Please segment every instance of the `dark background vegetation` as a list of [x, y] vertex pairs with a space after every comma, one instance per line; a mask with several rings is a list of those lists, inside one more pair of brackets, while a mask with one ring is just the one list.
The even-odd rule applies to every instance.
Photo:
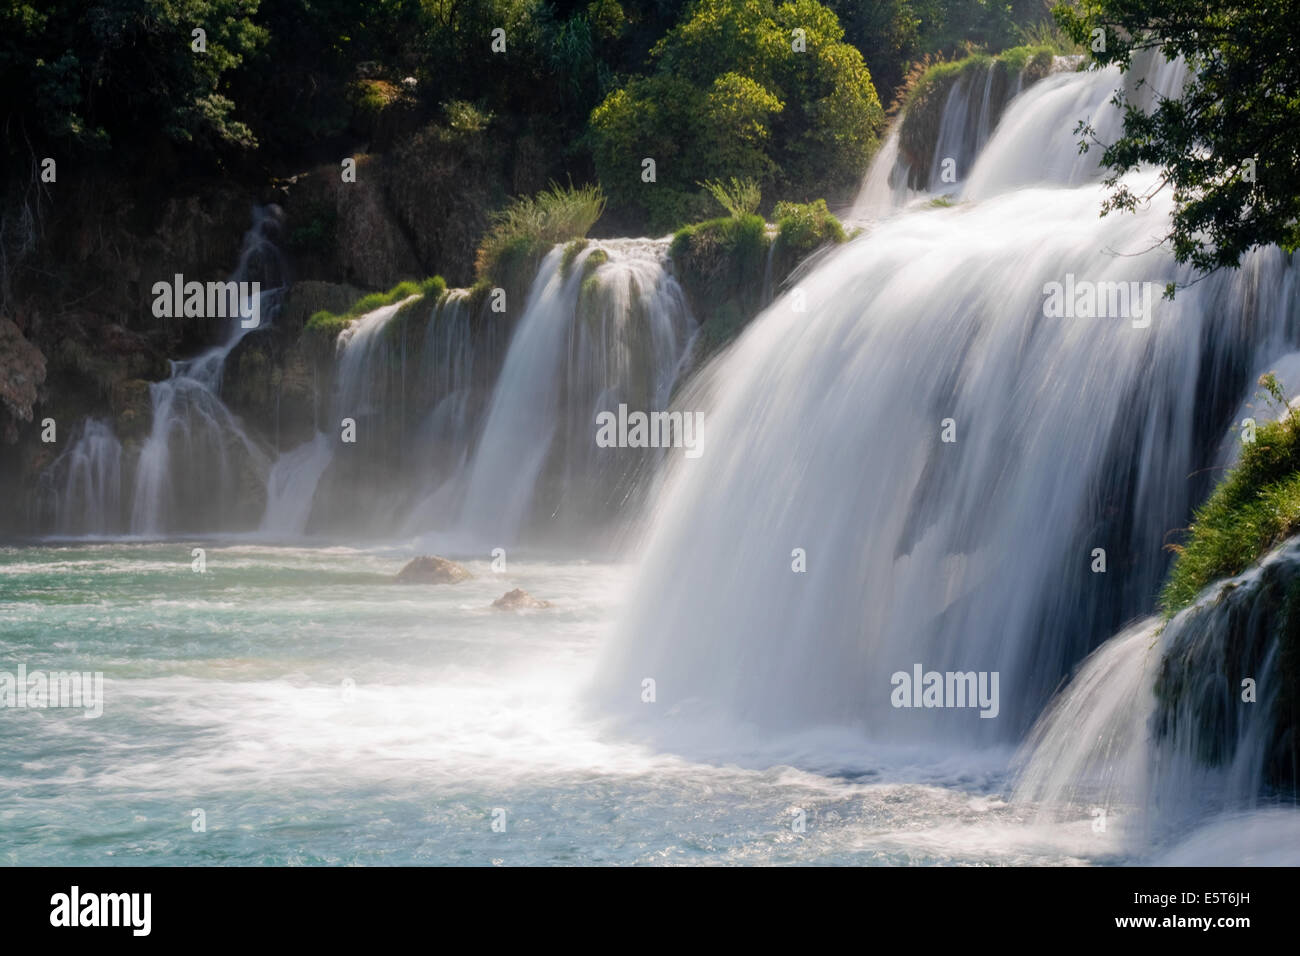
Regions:
[[[481, 143], [496, 201], [556, 181], [593, 182], [600, 156], [654, 144], [704, 177], [763, 172], [769, 183], [806, 192], [771, 199], [811, 199], [857, 174], [880, 126], [872, 101], [888, 105], [909, 64], [925, 53], [953, 55], [974, 44], [994, 50], [1017, 42], [1017, 26], [1047, 19], [1044, 0], [833, 0], [825, 6], [810, 0], [779, 4], [766, 0], [409, 0], [113, 0], [90, 2], [5, 0], [0, 6], [0, 88], [4, 89], [4, 170], [7, 199], [31, 180], [34, 159], [53, 155], [65, 169], [95, 163], [164, 193], [213, 174], [257, 184], [361, 151], [387, 151], [431, 124]], [[754, 82], [732, 87], [729, 116], [744, 124], [765, 92], [784, 105], [750, 155], [728, 157], [716, 141], [737, 130], [700, 131], [699, 102], [729, 73]], [[754, 30], [764, 20], [809, 30], [809, 70], [781, 69], [772, 50], [757, 49]], [[592, 111], [631, 86], [642, 122], [654, 125], [658, 143], [649, 143], [626, 123], [593, 128]], [[609, 220], [630, 230], [650, 225], [651, 211], [606, 187], [613, 197]], [[837, 110], [815, 113], [809, 108], [838, 88]], [[207, 53], [191, 52], [191, 29], [206, 29]], [[506, 53], [491, 53], [491, 31], [506, 30]], [[693, 187], [668, 164], [663, 171], [675, 188]], [[700, 38], [713, 25], [722, 32]]]

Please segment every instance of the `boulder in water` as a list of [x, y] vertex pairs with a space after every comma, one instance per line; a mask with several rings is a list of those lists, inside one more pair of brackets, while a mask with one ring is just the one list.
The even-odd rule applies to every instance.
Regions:
[[407, 563], [396, 576], [397, 581], [404, 583], [429, 584], [458, 583], [473, 576], [465, 568], [447, 559], [436, 556], [419, 556]]
[[497, 609], [508, 610], [533, 609], [548, 608], [552, 606], [551, 602], [535, 598], [522, 589], [517, 588], [508, 592], [493, 602], [492, 607]]

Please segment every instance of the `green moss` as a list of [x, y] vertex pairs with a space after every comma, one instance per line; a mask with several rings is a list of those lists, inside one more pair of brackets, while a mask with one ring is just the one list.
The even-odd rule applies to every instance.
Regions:
[[1059, 52], [1049, 45], [1025, 45], [1005, 50], [997, 55], [996, 60], [1004, 65], [1008, 72], [1013, 76], [1027, 71], [1025, 79], [1029, 83], [1043, 78], [1050, 72], [1054, 57]]
[[[1161, 607], [1167, 618], [1188, 605], [1212, 581], [1240, 574], [1283, 539], [1300, 531], [1300, 418], [1293, 413], [1281, 420], [1258, 425], [1254, 442], [1244, 444], [1241, 460], [1195, 514], [1186, 544], [1173, 546], [1177, 556], [1161, 597]], [[1260, 381], [1267, 386], [1270, 375]]]
[[704, 327], [701, 340], [706, 346], [711, 342], [723, 342], [733, 336], [760, 309], [767, 252], [771, 241], [764, 220], [756, 214], [739, 218], [720, 218], [685, 227], [675, 233], [670, 246], [670, 253], [677, 275], [691, 302], [694, 313]]
[[773, 212], [776, 228], [770, 280], [777, 285], [783, 282], [801, 261], [823, 246], [841, 244], [848, 238], [841, 224], [829, 211], [823, 199], [804, 204], [782, 202], [777, 204]]
[[561, 270], [562, 275], [567, 277], [571, 269], [573, 263], [578, 254], [584, 250], [588, 244], [587, 238], [580, 238], [571, 241], [565, 246], [562, 259]]
[[315, 345], [332, 344], [342, 330], [356, 318], [369, 312], [417, 295], [419, 299], [410, 303], [400, 311], [409, 315], [413, 309], [429, 298], [437, 299], [446, 292], [446, 283], [440, 276], [434, 276], [420, 282], [402, 281], [386, 292], [368, 294], [357, 300], [344, 313], [333, 313], [327, 310], [320, 310], [311, 315], [304, 329], [304, 336]]
[[609, 261], [608, 253], [603, 249], [596, 249], [591, 252], [583, 262], [583, 271], [584, 277], [591, 277], [596, 270], [602, 265]]

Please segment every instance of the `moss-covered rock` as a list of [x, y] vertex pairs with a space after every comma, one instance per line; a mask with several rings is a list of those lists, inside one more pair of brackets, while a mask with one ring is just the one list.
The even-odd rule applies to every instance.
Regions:
[[312, 314], [303, 328], [303, 337], [313, 354], [331, 354], [339, 334], [355, 319], [370, 312], [409, 299], [414, 300], [405, 308], [412, 311], [418, 301], [432, 303], [446, 293], [446, 284], [440, 276], [434, 276], [421, 281], [403, 281], [384, 292], [367, 293], [355, 299], [338, 313], [322, 308]]
[[733, 337], [761, 308], [768, 252], [772, 240], [765, 221], [756, 214], [739, 218], [720, 218], [685, 227], [675, 233], [670, 248], [670, 257], [697, 320], [701, 323], [700, 343], [705, 355]]
[[568, 275], [576, 258], [587, 246], [589, 242], [585, 237], [573, 240], [565, 245], [562, 258], [561, 267], [562, 275]]
[[[1283, 539], [1300, 531], [1300, 413], [1291, 410], [1279, 421], [1258, 424], [1253, 442], [1244, 442], [1240, 461], [1195, 514], [1184, 543], [1170, 546], [1177, 556], [1160, 599], [1166, 617], [1188, 605], [1209, 582], [1241, 573]], [[1260, 383], [1271, 391], [1278, 388], [1272, 376], [1264, 376]], [[1278, 389], [1273, 400], [1282, 401], [1282, 393]]]
[[1016, 92], [1047, 76], [1053, 69], [1055, 50], [1046, 46], [1022, 46], [999, 53], [995, 58], [981, 53], [953, 61], [935, 63], [911, 79], [902, 98], [903, 113], [899, 130], [899, 153], [910, 169], [910, 188], [927, 189], [944, 110], [953, 89], [958, 83], [977, 84], [982, 96], [985, 87], [993, 113], [989, 120], [990, 125], [995, 124], [1005, 106]]
[[1270, 708], [1264, 771], [1271, 786], [1294, 792], [1300, 754], [1300, 413], [1285, 405], [1285, 393], [1270, 373], [1259, 380], [1272, 404], [1286, 410], [1281, 419], [1257, 425], [1253, 441], [1244, 443], [1240, 460], [1195, 514], [1184, 543], [1171, 546], [1177, 554], [1160, 601], [1169, 630], [1155, 691], [1160, 702], [1158, 733], [1181, 737], [1181, 746], [1192, 748], [1202, 762], [1215, 767], [1233, 758], [1245, 722], [1254, 703], [1242, 701], [1242, 681], [1249, 677], [1258, 686], [1259, 704]]
[[838, 219], [830, 213], [823, 198], [807, 204], [778, 203], [772, 213], [777, 226], [773, 257], [773, 283], [779, 283], [802, 261], [815, 251], [825, 246], [842, 244], [848, 237]]
[[1154, 733], [1173, 754], [1187, 754], [1206, 767], [1224, 767], [1238, 760], [1243, 744], [1265, 790], [1295, 795], [1300, 759], [1300, 538], [1292, 538], [1267, 556], [1260, 567], [1238, 577], [1211, 584], [1194, 605], [1183, 610], [1168, 623], [1154, 689], [1157, 701]]

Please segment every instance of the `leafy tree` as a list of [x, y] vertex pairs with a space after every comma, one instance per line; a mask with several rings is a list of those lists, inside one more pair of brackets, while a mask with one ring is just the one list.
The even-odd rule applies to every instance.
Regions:
[[[832, 11], [814, 0], [697, 0], [688, 17], [667, 33], [651, 50], [654, 71], [615, 90], [592, 112], [590, 137], [598, 175], [616, 204], [640, 210], [652, 228], [672, 227], [709, 209], [696, 184], [702, 180], [735, 177], [759, 180], [767, 193], [802, 199], [855, 186], [874, 145], [883, 114], [870, 75], [859, 51], [843, 41], [844, 33]], [[642, 160], [655, 159], [656, 183], [641, 182]]]
[[826, 6], [836, 14], [844, 29], [846, 40], [861, 52], [883, 99], [887, 101], [902, 83], [908, 64], [920, 51], [920, 20], [916, 11], [916, 0], [826, 0]]
[[[1131, 70], [1140, 51], [1155, 50], [1168, 59], [1184, 58], [1190, 70], [1186, 86], [1177, 98], [1156, 97], [1152, 110], [1143, 109], [1122, 89], [1114, 100], [1125, 112], [1121, 138], [1103, 146], [1102, 162], [1112, 173], [1105, 182], [1112, 189], [1103, 211], [1133, 210], [1163, 189], [1172, 188], [1175, 210], [1166, 239], [1178, 260], [1205, 272], [1239, 265], [1243, 255], [1254, 247], [1277, 243], [1289, 251], [1300, 245], [1300, 65], [1300, 24], [1290, 11], [1265, 0], [1085, 0], [1080, 8], [1057, 7], [1058, 22], [1076, 41], [1089, 46], [1097, 62]], [[1120, 177], [1142, 166], [1157, 167], [1163, 172], [1149, 190], [1136, 191]], [[1095, 131], [1083, 124], [1079, 131], [1095, 139]], [[1104, 36], [1104, 50], [1093, 40]]]
[[[139, 154], [159, 139], [207, 148], [252, 146], [254, 141], [248, 126], [236, 119], [225, 85], [227, 76], [266, 41], [266, 32], [252, 20], [258, 0], [98, 0], [89, 4], [72, 0], [44, 0], [40, 4], [9, 0], [0, 6], [0, 83], [9, 95], [4, 120], [12, 150], [18, 139], [72, 148], [112, 148]], [[206, 52], [192, 51], [192, 30], [205, 30]]]

